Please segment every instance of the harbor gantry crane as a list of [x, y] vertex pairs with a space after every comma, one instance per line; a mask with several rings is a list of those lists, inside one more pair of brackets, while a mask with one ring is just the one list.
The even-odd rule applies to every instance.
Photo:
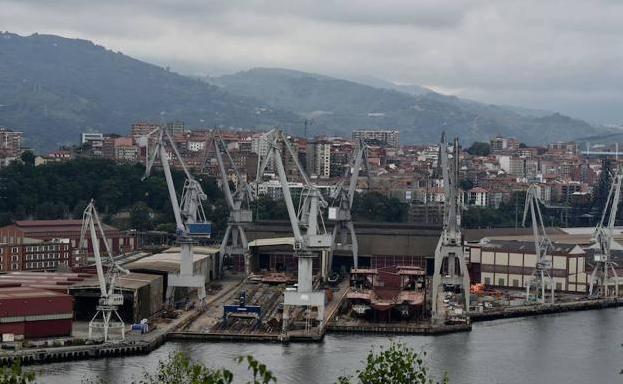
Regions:
[[[221, 178], [222, 188], [229, 211], [228, 225], [220, 246], [219, 271], [222, 274], [225, 255], [242, 255], [245, 259], [245, 271], [247, 276], [251, 273], [248, 269], [250, 264], [248, 258], [249, 254], [248, 243], [245, 231], [246, 226], [252, 222], [252, 212], [250, 208], [250, 204], [254, 199], [254, 195], [249, 185], [239, 172], [222, 138], [214, 133], [211, 138], [213, 144]], [[232, 192], [230, 188], [224, 161], [223, 155], [224, 153], [236, 175], [237, 181], [237, 188]]]
[[589, 295], [606, 298], [611, 297], [613, 292], [615, 297], [619, 297], [619, 283], [617, 274], [615, 269], [616, 265], [611, 258], [611, 251], [613, 247], [614, 239], [614, 226], [620, 199], [620, 193], [623, 176], [623, 169], [619, 168], [609, 189], [608, 198], [603, 210], [600, 222], [595, 229], [593, 237], [595, 243], [593, 247], [595, 249], [593, 270], [590, 278]]
[[[193, 246], [199, 239], [211, 237], [211, 223], [207, 221], [202, 203], [207, 197], [200, 184], [190, 173], [184, 163], [171, 137], [163, 125], [150, 132], [147, 136], [157, 135], [157, 141], [147, 163], [143, 180], [149, 177], [152, 168], [157, 158], [159, 158], [163, 169], [176, 223], [176, 237], [180, 250], [180, 273], [169, 273], [166, 299], [168, 304], [172, 304], [175, 287], [197, 288], [198, 298], [201, 302], [206, 298], [205, 281], [205, 275], [193, 272]], [[181, 196], [181, 203], [179, 202], [172, 176], [169, 161], [169, 156], [166, 150], [166, 142], [168, 142], [175, 157], [179, 161], [186, 177]]]
[[[363, 167], [367, 169], [367, 146], [363, 140], [360, 140], [358, 150], [354, 158], [353, 166], [347, 169], [344, 176], [344, 180], [338, 184], [331, 197], [333, 201], [333, 206], [329, 208], [328, 215], [329, 220], [336, 222], [333, 229], [332, 239], [333, 249], [348, 250], [352, 252], [354, 268], [358, 268], [358, 243], [352, 219], [351, 213], [355, 191], [361, 168]], [[347, 190], [344, 185], [347, 178], [349, 182]], [[350, 233], [350, 245], [347, 237]], [[348, 178], [350, 173], [350, 180]]]
[[[121, 340], [125, 340], [125, 325], [122, 319], [118, 313], [118, 308], [123, 305], [123, 294], [115, 291], [115, 283], [120, 273], [129, 273], [127, 270], [118, 265], [115, 261], [108, 242], [102, 225], [96, 210], [93, 199], [87, 206], [83, 214], [81, 233], [79, 244], [79, 251], [86, 253], [88, 249], [87, 242], [87, 236], [90, 236], [100, 290], [100, 296], [94, 317], [90, 320], [88, 338], [92, 340], [93, 334], [93, 330], [102, 330], [104, 342], [107, 342], [109, 338], [109, 331], [112, 329], [118, 329], [121, 334]], [[105, 272], [100, 249], [100, 240], [105, 246], [106, 252], [108, 257]]]
[[432, 289], [432, 317], [434, 321], [444, 321], [448, 314], [443, 311], [443, 296], [439, 293], [448, 290], [455, 291], [460, 290], [463, 303], [458, 303], [464, 307], [462, 313], [454, 312], [457, 317], [467, 316], [470, 302], [470, 280], [464, 255], [460, 225], [460, 201], [458, 181], [459, 163], [459, 149], [458, 138], [454, 139], [451, 162], [449, 162], [448, 146], [444, 133], [442, 133], [440, 148], [440, 163], [442, 170], [445, 199], [443, 229], [436, 248], [435, 253]]
[[534, 289], [534, 293], [535, 300], [541, 304], [545, 304], [546, 300], [546, 286], [549, 285], [551, 292], [550, 300], [553, 305], [555, 298], [555, 286], [550, 271], [552, 266], [551, 261], [548, 257], [548, 250], [552, 248], [552, 243], [546, 232], [544, 223], [540, 207], [539, 188], [534, 184], [529, 186], [526, 195], [522, 224], [524, 227], [527, 219], [528, 212], [530, 212], [535, 246], [536, 263], [536, 267], [526, 285], [526, 301], [531, 301], [531, 290]]
[[[324, 317], [325, 292], [313, 290], [313, 273], [312, 269], [313, 259], [320, 253], [323, 259], [327, 261], [332, 245], [332, 235], [328, 234], [322, 220], [322, 209], [328, 207], [318, 188], [312, 184], [300, 164], [296, 155], [281, 132], [279, 131], [265, 137], [271, 141], [267, 156], [262, 161], [257, 175], [262, 174], [271, 155], [277, 172], [293, 233], [294, 238], [293, 245], [294, 254], [298, 261], [298, 285], [295, 291], [284, 291], [283, 326], [283, 333], [287, 332], [291, 307], [317, 308], [317, 320], [322, 324]], [[301, 194], [298, 213], [296, 212], [283, 163], [281, 150], [279, 144], [282, 144], [296, 165], [304, 181], [304, 188]]]

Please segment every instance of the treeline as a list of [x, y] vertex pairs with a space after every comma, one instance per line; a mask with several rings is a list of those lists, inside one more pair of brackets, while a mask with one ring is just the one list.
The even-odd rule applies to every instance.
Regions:
[[[114, 214], [122, 212], [134, 213], [136, 217], [132, 221], [141, 229], [151, 229], [159, 224], [173, 222], [173, 216], [163, 173], [156, 171], [143, 182], [144, 167], [140, 164], [117, 164], [109, 160], [80, 159], [65, 162], [52, 163], [36, 167], [29, 161], [24, 163], [15, 162], [0, 171], [0, 224], [5, 225], [15, 220], [32, 219], [80, 219], [84, 209], [90, 199], [94, 198], [99, 212], [105, 221], [110, 222]], [[200, 180], [211, 204], [208, 210], [211, 217], [220, 206], [219, 202], [223, 200], [221, 192], [214, 181], [206, 178]], [[183, 185], [184, 177], [182, 173], [173, 171], [173, 176], [176, 184], [180, 190]]]
[[[117, 215], [124, 212], [129, 218], [123, 222], [126, 227], [142, 230], [158, 229], [174, 231], [174, 219], [163, 172], [155, 170], [145, 181], [141, 181], [145, 167], [140, 164], [118, 164], [108, 160], [92, 159], [78, 159], [35, 167], [31, 158], [25, 155], [24, 162], [15, 162], [0, 170], [0, 225], [6, 225], [16, 220], [33, 219], [81, 219], [83, 210], [91, 198], [95, 199], [97, 208], [105, 222], [112, 223]], [[353, 214], [356, 220], [371, 221], [406, 221], [406, 204], [375, 193], [356, 195]], [[214, 178], [197, 176], [207, 196], [206, 214], [213, 223], [216, 237], [227, 225], [228, 210], [222, 192], [218, 187]], [[252, 206], [255, 217], [262, 220], [288, 219], [284, 201], [274, 201], [266, 197], [260, 197]], [[183, 172], [173, 171], [173, 177], [180, 195], [184, 180]]]

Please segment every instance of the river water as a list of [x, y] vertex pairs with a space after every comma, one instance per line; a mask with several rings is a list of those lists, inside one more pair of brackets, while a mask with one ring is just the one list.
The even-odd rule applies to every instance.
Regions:
[[[623, 308], [608, 309], [475, 323], [471, 332], [437, 336], [416, 336], [394, 337], [427, 354], [425, 360], [434, 373], [438, 375], [447, 372], [451, 383], [550, 383], [585, 383], [596, 384], [623, 383], [623, 375], [619, 374], [623, 366]], [[169, 342], [149, 355], [51, 364], [33, 367], [39, 372], [39, 382], [56, 384], [79, 383], [84, 378], [98, 375], [110, 383], [121, 383], [140, 378], [142, 373], [157, 366], [158, 360], [166, 358], [171, 352], [182, 351], [212, 367], [226, 367], [234, 372], [239, 382], [245, 382], [249, 377], [245, 367], [237, 365], [233, 360], [236, 356], [251, 354], [271, 368], [278, 378], [278, 383], [334, 383], [338, 376], [352, 373], [361, 363], [372, 346], [385, 345], [390, 341], [387, 336], [336, 334], [328, 334], [321, 344], [288, 344]]]

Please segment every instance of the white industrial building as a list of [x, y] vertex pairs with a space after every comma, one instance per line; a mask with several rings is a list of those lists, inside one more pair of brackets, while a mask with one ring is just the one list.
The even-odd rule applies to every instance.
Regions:
[[[478, 279], [478, 274], [480, 282], [491, 286], [515, 288], [524, 288], [535, 270], [537, 258], [533, 241], [491, 240], [484, 238], [478, 243], [467, 245], [469, 261], [474, 279]], [[556, 291], [579, 292], [587, 292], [589, 276], [586, 271], [587, 253], [581, 246], [576, 244], [554, 243], [552, 248], [547, 252], [552, 266], [549, 272], [553, 279]]]

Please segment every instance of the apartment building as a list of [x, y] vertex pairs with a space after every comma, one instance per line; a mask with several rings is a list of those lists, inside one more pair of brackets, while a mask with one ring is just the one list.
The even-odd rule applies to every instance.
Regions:
[[26, 238], [23, 243], [0, 243], [0, 271], [42, 271], [55, 270], [60, 266], [64, 266], [69, 267], [73, 266], [72, 254], [73, 250], [70, 243], [69, 239], [54, 239], [47, 241]]
[[396, 130], [356, 130], [352, 132], [352, 137], [356, 144], [361, 140], [377, 140], [388, 145], [388, 146], [396, 149], [400, 149], [400, 131]]

